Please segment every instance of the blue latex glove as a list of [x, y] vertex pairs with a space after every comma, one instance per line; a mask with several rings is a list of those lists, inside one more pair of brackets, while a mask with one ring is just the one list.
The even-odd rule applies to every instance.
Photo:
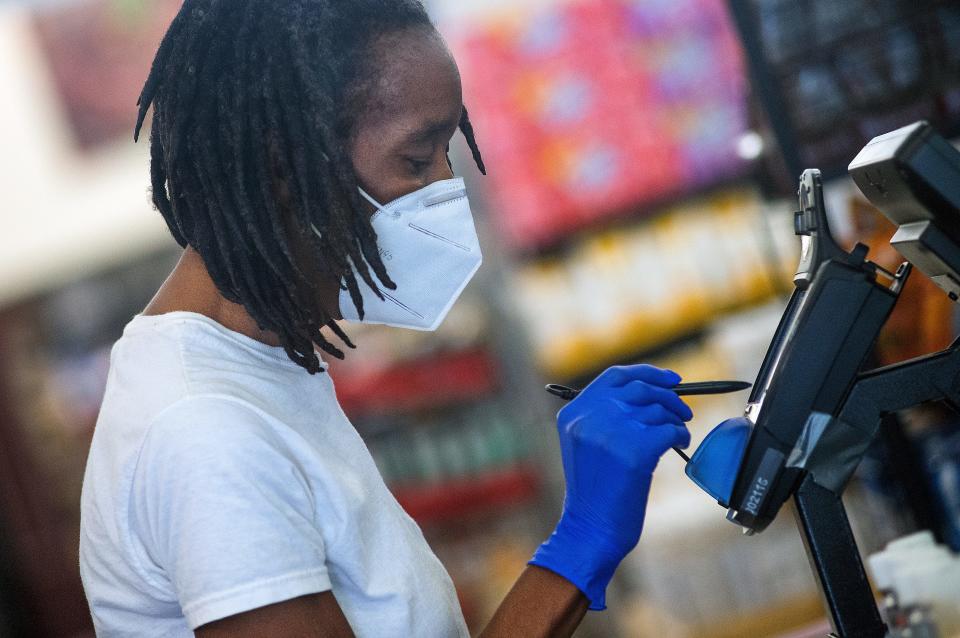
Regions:
[[747, 444], [752, 430], [751, 422], [745, 418], [741, 417], [726, 420], [711, 431], [698, 448], [684, 470], [690, 479], [722, 505], [727, 507]]
[[692, 418], [692, 411], [671, 389], [681, 381], [676, 373], [645, 365], [612, 367], [600, 375], [572, 401], [559, 411], [557, 419], [566, 489], [562, 516], [553, 534], [537, 550], [529, 564], [546, 568], [562, 576], [578, 587], [591, 602], [590, 609], [605, 609], [605, 590], [619, 563], [636, 546], [641, 533], [653, 470], [662, 454], [672, 447], [687, 447], [691, 438], [684, 422]]

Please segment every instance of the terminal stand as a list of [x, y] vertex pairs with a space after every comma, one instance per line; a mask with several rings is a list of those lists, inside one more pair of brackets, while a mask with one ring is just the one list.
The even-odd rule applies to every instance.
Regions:
[[[794, 495], [795, 514], [804, 544], [837, 636], [871, 638], [885, 636], [886, 629], [878, 611], [840, 495], [820, 486], [807, 475]], [[864, 373], [859, 377], [842, 409], [840, 420], [873, 437], [884, 415], [932, 401], [944, 401], [955, 407], [960, 401], [960, 339], [945, 351]]]
[[808, 476], [794, 494], [794, 508], [796, 520], [827, 611], [836, 636], [844, 638], [880, 638], [886, 634], [886, 627], [879, 613], [841, 497], [816, 483]]

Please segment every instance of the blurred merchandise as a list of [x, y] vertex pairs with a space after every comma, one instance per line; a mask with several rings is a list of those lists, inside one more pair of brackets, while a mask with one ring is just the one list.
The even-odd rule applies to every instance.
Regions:
[[[387, 413], [439, 406], [458, 402], [491, 393], [495, 390], [498, 380], [492, 355], [482, 349], [438, 355], [406, 362], [389, 368], [379, 368], [363, 372], [353, 372], [337, 376], [337, 395], [343, 409], [350, 414], [361, 414], [367, 412], [383, 412]], [[374, 387], [377, 391], [370, 393]]]
[[522, 425], [513, 422], [503, 406], [482, 404], [458, 414], [437, 415], [431, 419], [383, 419], [373, 422], [358, 421], [358, 427], [365, 436], [371, 452], [384, 478], [408, 513], [421, 523], [437, 523], [454, 518], [462, 522], [469, 516], [516, 503], [522, 503], [537, 495], [539, 477]]
[[766, 111], [789, 173], [784, 188], [792, 188], [793, 178], [807, 167], [820, 167], [826, 179], [846, 174], [847, 164], [872, 137], [924, 118], [949, 137], [960, 135], [960, 6], [951, 0], [932, 0], [916, 3], [882, 0], [730, 0], [748, 53], [755, 90]]
[[960, 428], [954, 415], [952, 432], [937, 431], [924, 438], [921, 444], [924, 463], [923, 470], [935, 493], [935, 501], [940, 505], [943, 524], [942, 534], [948, 544], [956, 551], [960, 551]]
[[919, 521], [924, 526], [929, 525], [936, 537], [955, 551], [960, 551], [960, 415], [944, 404], [932, 403], [898, 413], [896, 423], [904, 430], [907, 449], [897, 450], [891, 453], [909, 455], [914, 462], [917, 473], [916, 479], [923, 489], [931, 511], [927, 512], [928, 520]]
[[745, 166], [736, 151], [736, 141], [746, 130], [746, 84], [740, 50], [722, 0], [633, 1], [629, 0], [575, 0], [530, 9], [516, 6], [492, 13], [453, 43], [464, 77], [466, 99], [491, 170], [491, 208], [497, 230], [516, 248], [550, 244], [566, 233], [605, 217], [631, 212], [644, 205], [741, 174]]
[[134, 106], [157, 47], [167, 27], [182, 3], [175, 0], [87, 0], [83, 2], [60, 3], [38, 10], [35, 18], [37, 31], [50, 64], [50, 69], [70, 120], [77, 143], [85, 148], [122, 138], [131, 139], [135, 115]]
[[[623, 635], [670, 635], [680, 637], [739, 638], [743, 636], [768, 636], [806, 624], [822, 616], [823, 612], [802, 546], [790, 518], [779, 520], [756, 539], [747, 539], [731, 525], [716, 517], [716, 503], [675, 498], [670, 507], [652, 511], [657, 517], [649, 522], [643, 541], [631, 557], [625, 576], [638, 593], [625, 604]], [[659, 634], [659, 627], [668, 627], [669, 634]]]
[[[138, 55], [131, 54], [126, 47], [109, 48], [117, 42], [103, 31], [108, 25], [120, 29], [139, 13], [138, 5], [157, 7], [157, 2], [91, 0], [82, 2], [3, 3], [0, 13], [0, 80], [5, 96], [0, 102], [0, 210], [6, 240], [0, 250], [0, 304], [5, 307], [70, 284], [85, 275], [121, 266], [172, 246], [165, 222], [149, 205], [149, 146], [131, 142], [139, 84], [149, 69], [151, 56], [163, 26], [155, 22], [158, 12], [144, 9], [144, 16], [157, 14], [133, 30], [153, 32], [149, 46], [137, 41]], [[77, 86], [78, 95], [71, 99], [59, 86], [56, 65], [62, 63], [70, 66], [69, 81]], [[85, 113], [72, 118], [68, 99], [90, 104], [76, 109]], [[78, 139], [97, 140], [96, 146], [78, 148]], [[85, 31], [90, 24], [100, 25], [92, 32]], [[102, 62], [87, 66], [94, 57]], [[60, 46], [56, 55], [48, 48]]]
[[960, 635], [960, 557], [935, 542], [932, 534], [924, 531], [901, 538], [889, 543], [884, 551], [871, 555], [868, 561], [871, 573], [882, 598], [882, 609], [892, 638], [954, 638]]
[[762, 203], [749, 191], [728, 191], [673, 206], [649, 222], [597, 234], [573, 244], [565, 259], [547, 259], [520, 266], [514, 280], [515, 294], [540, 367], [547, 374], [565, 378], [577, 376], [687, 336], [709, 325], [721, 314], [765, 300], [777, 292], [787, 273], [783, 266], [789, 262], [791, 275], [797, 259], [776, 256]]
[[[429, 406], [445, 402], [456, 402], [492, 392], [497, 384], [494, 356], [488, 349], [490, 316], [485, 301], [471, 288], [452, 307], [446, 319], [435, 332], [387, 328], [383, 326], [342, 322], [341, 327], [359, 347], [348, 351], [344, 361], [328, 358], [332, 375], [336, 381], [338, 398], [348, 414], [409, 409], [419, 405]], [[377, 388], [377, 396], [371, 396], [370, 388]]]
[[[887, 365], [944, 349], [953, 341], [956, 331], [953, 318], [955, 311], [954, 303], [927, 277], [920, 274], [909, 279], [902, 293], [903, 297], [886, 323], [876, 347], [877, 364]], [[877, 263], [892, 272], [905, 260], [889, 242], [897, 228], [889, 220], [861, 198], [855, 197], [848, 202], [854, 233], [858, 240], [870, 246], [872, 259]]]

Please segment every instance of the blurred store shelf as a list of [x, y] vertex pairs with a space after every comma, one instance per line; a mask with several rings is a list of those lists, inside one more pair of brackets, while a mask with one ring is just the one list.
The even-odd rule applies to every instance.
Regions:
[[542, 371], [562, 379], [582, 376], [697, 333], [712, 325], [718, 318], [759, 304], [785, 291], [796, 264], [799, 245], [788, 226], [792, 221], [787, 208], [769, 210], [751, 190], [722, 191], [675, 205], [651, 221], [601, 233], [577, 242], [564, 257], [521, 264], [515, 275], [516, 296]]
[[396, 486], [393, 490], [394, 495], [410, 516], [423, 526], [454, 522], [460, 526], [480, 516], [496, 513], [502, 514], [505, 509], [528, 503], [537, 496], [540, 483], [540, 472], [534, 467], [518, 466], [427, 486], [415, 487]]
[[687, 0], [670, 3], [632, 2], [628, 0], [579, 0], [491, 7], [485, 17], [459, 32], [452, 44], [463, 72], [465, 97], [490, 167], [491, 214], [504, 242], [520, 250], [548, 244], [609, 219], [634, 215], [647, 203], [685, 197], [697, 189], [734, 180], [749, 170], [735, 144], [747, 128], [747, 84], [742, 53], [724, 3], [719, 0]]
[[[707, 624], [695, 625], [685, 623], [683, 609], [684, 601], [677, 601], [671, 612], [656, 604], [642, 601], [637, 602], [622, 613], [621, 625], [624, 636], [655, 636], [663, 638], [821, 638], [829, 634], [829, 625], [821, 622], [811, 623], [811, 619], [819, 618], [822, 614], [822, 604], [818, 597], [811, 595], [783, 602], [760, 609], [749, 615], [734, 614], [717, 617]], [[789, 633], [783, 634], [785, 628]]]
[[438, 354], [394, 364], [385, 368], [366, 368], [355, 366], [345, 373], [335, 375], [337, 396], [344, 411], [353, 417], [382, 413], [393, 414], [421, 410], [442, 408], [484, 398], [494, 392], [499, 387], [499, 377], [494, 356], [486, 349], [473, 349], [467, 351]]

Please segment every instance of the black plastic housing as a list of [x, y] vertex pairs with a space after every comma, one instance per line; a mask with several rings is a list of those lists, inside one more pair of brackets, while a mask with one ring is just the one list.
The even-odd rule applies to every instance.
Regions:
[[741, 466], [729, 505], [728, 518], [753, 531], [762, 531], [776, 516], [781, 506], [792, 494], [802, 477], [802, 470], [787, 467], [786, 463], [801, 434], [810, 412], [837, 415], [882, 327], [896, 303], [897, 295], [890, 289], [877, 283], [875, 273], [866, 261], [857, 266], [831, 260], [822, 265], [807, 292], [795, 292], [796, 316], [784, 328], [787, 334], [768, 384], [754, 410], [748, 410], [756, 425]]
[[761, 367], [745, 413], [755, 425], [730, 498], [728, 518], [752, 532], [762, 531], [776, 516], [784, 502], [792, 495], [805, 475], [803, 469], [790, 467], [789, 459], [812, 412], [837, 416], [876, 338], [894, 306], [908, 270], [893, 276], [893, 285], [877, 282], [878, 267], [866, 259], [867, 247], [858, 244], [850, 253], [840, 249], [831, 236], [824, 207], [820, 172], [811, 168], [801, 176], [798, 198], [800, 209], [795, 215], [795, 230], [802, 238], [803, 247], [800, 265], [794, 279], [796, 288]]

